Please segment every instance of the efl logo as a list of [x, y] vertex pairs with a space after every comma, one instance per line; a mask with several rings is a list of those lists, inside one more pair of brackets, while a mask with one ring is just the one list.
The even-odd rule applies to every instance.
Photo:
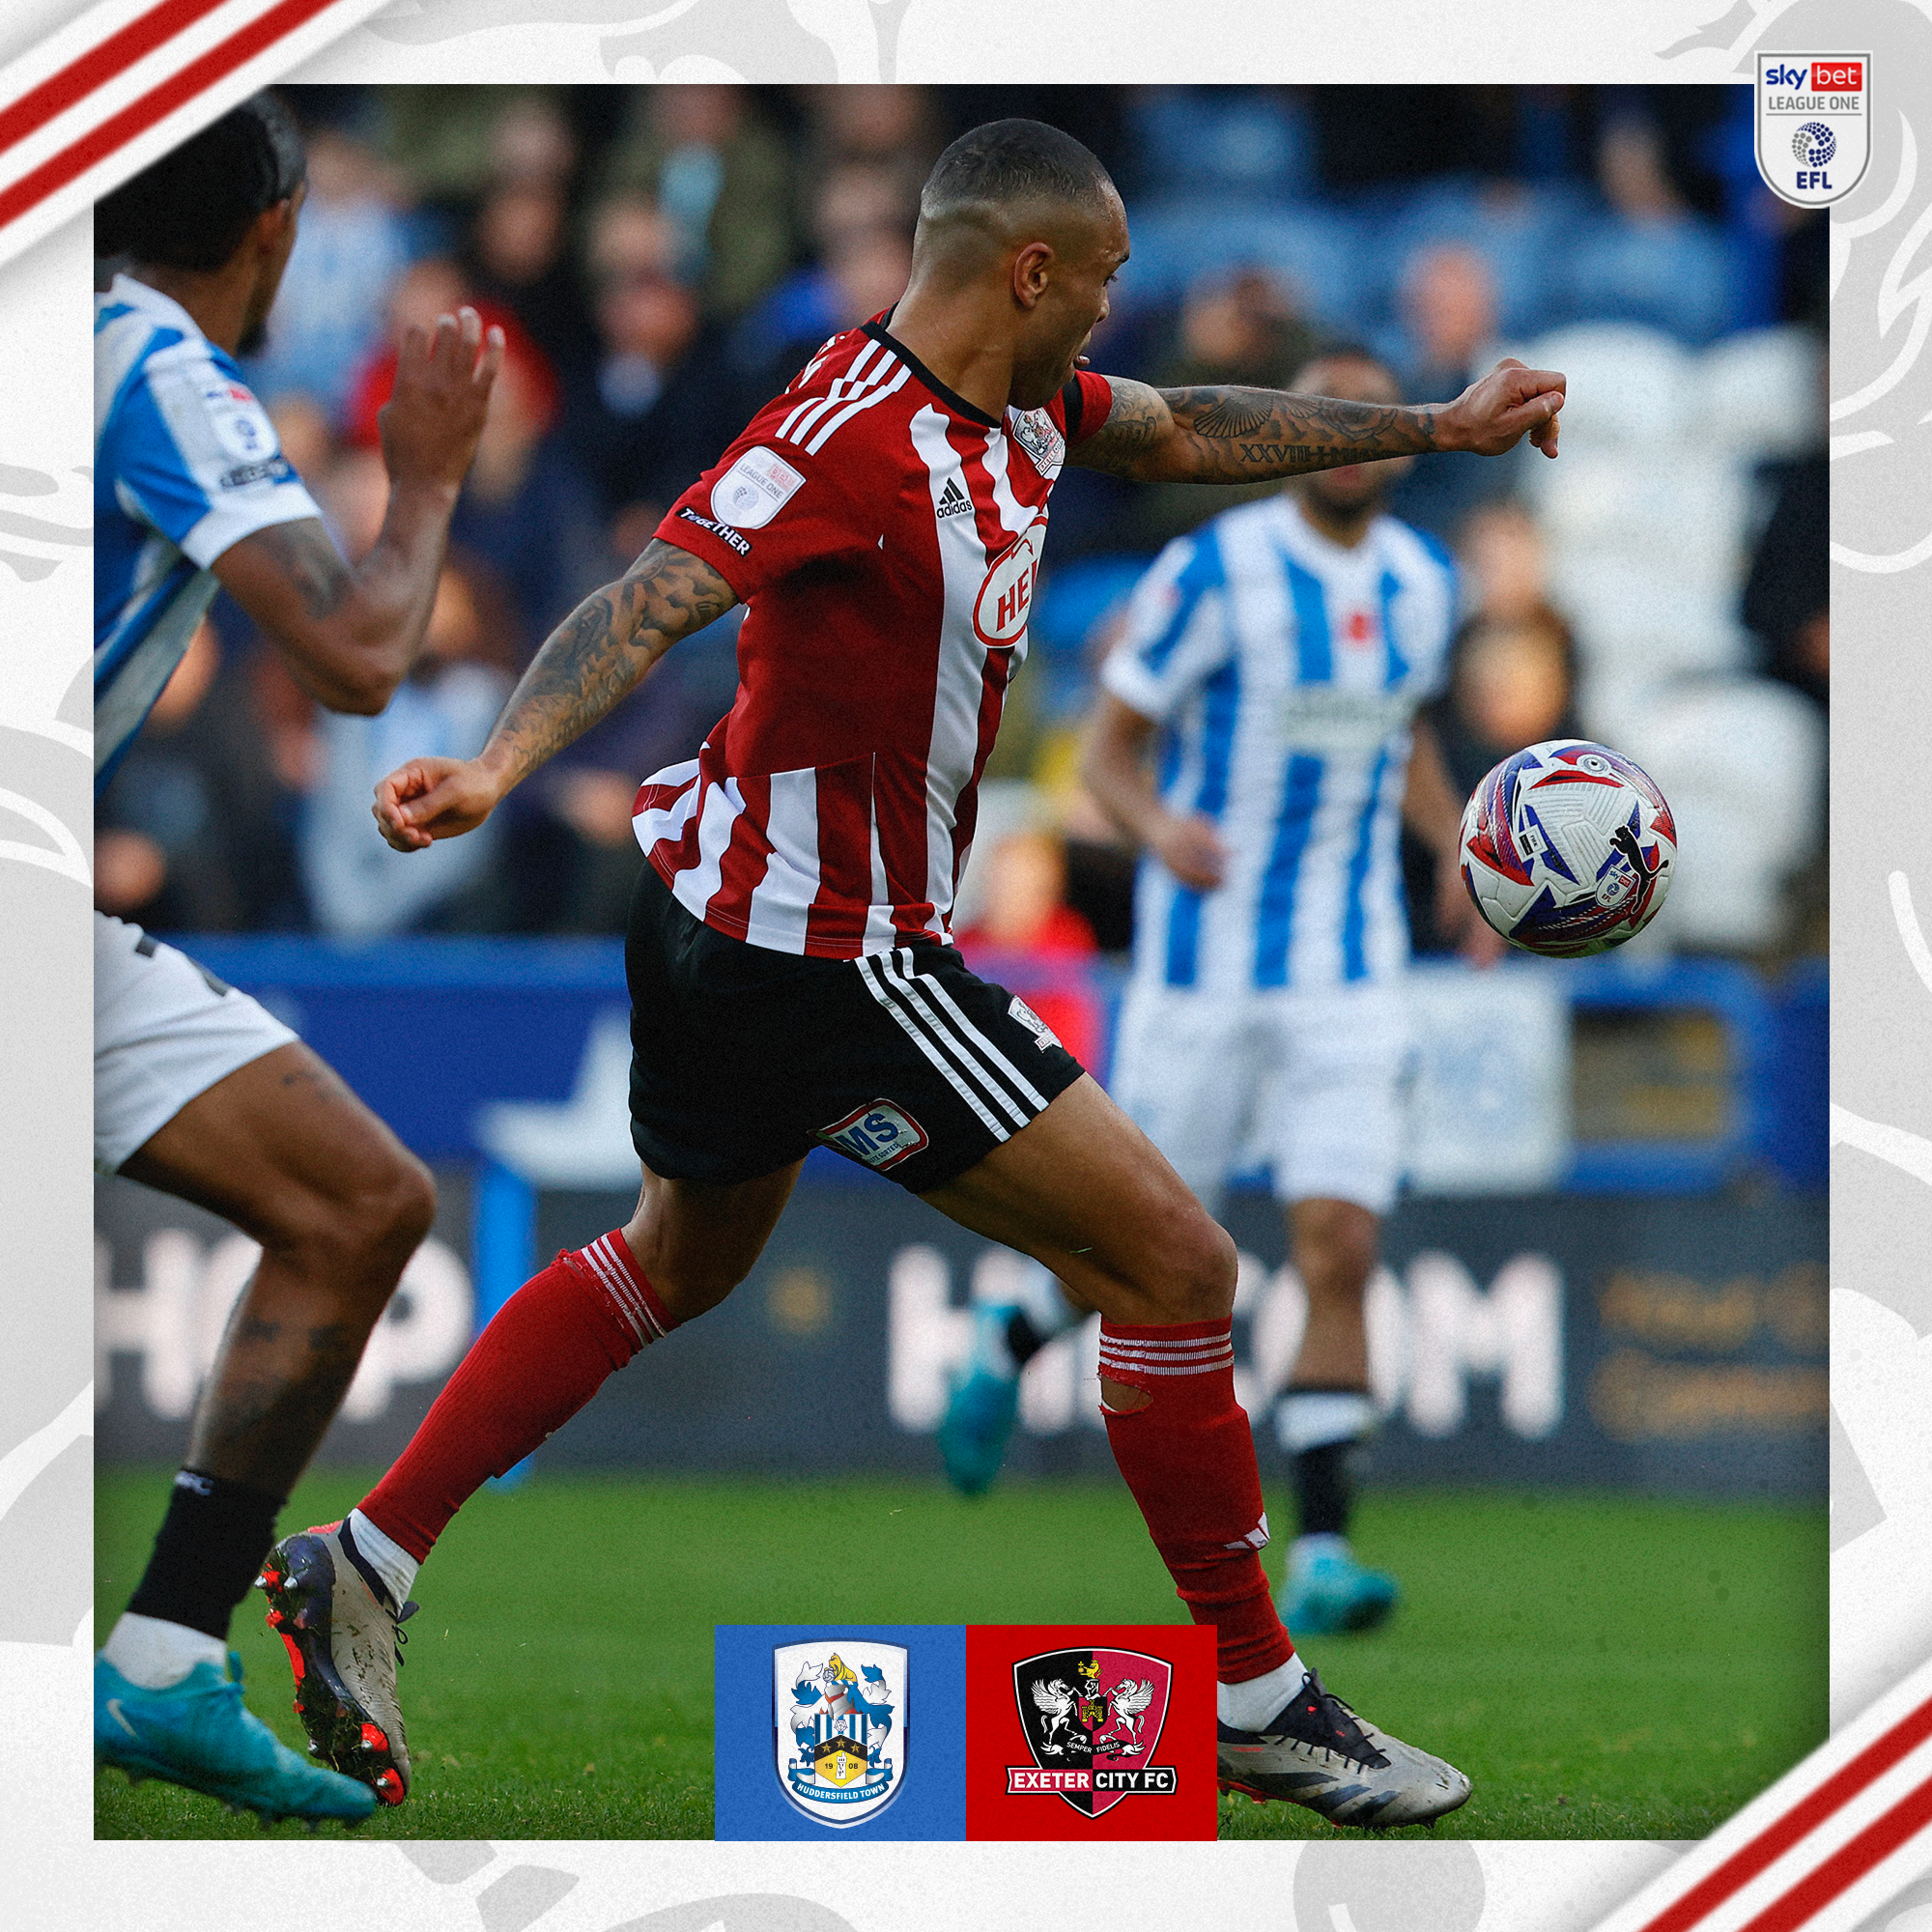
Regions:
[[1868, 84], [1870, 58], [1868, 54], [1758, 54], [1755, 112], [1756, 156], [1760, 176], [1779, 198], [1804, 209], [1828, 206], [1849, 194], [1861, 181], [1869, 156]]
[[970, 1627], [967, 1634], [967, 1836], [976, 1840], [1185, 1839], [1215, 1836], [1213, 1635], [1207, 1628], [1158, 1627]]
[[917, 1122], [896, 1105], [882, 1099], [862, 1107], [837, 1123], [819, 1130], [819, 1138], [844, 1154], [877, 1170], [886, 1170], [928, 1146], [928, 1137]]

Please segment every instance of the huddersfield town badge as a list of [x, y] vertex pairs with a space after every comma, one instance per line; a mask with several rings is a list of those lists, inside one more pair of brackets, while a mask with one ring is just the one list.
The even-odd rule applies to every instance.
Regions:
[[1033, 1765], [1008, 1767], [1008, 1793], [1057, 1796], [1087, 1817], [1098, 1817], [1126, 1796], [1172, 1796], [1178, 1789], [1176, 1768], [1151, 1763], [1168, 1710], [1172, 1669], [1166, 1661], [1139, 1652], [1097, 1647], [1039, 1654], [1013, 1664], [1014, 1694]]
[[845, 1829], [881, 1812], [902, 1787], [907, 1756], [907, 1650], [901, 1646], [865, 1641], [828, 1640], [777, 1647], [774, 1651], [775, 1770], [786, 1798], [804, 1814], [826, 1826]]
[[1865, 170], [1869, 153], [1870, 54], [1757, 54], [1756, 103], [1756, 155], [1760, 174], [1773, 192], [1795, 206], [1818, 209], [1839, 200], [1857, 186]]

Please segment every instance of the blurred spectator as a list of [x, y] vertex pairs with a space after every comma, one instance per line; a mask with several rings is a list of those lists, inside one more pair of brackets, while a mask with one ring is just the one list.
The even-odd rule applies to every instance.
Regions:
[[615, 549], [628, 555], [641, 550], [667, 507], [722, 451], [745, 419], [716, 332], [703, 322], [696, 288], [678, 271], [674, 224], [647, 201], [627, 194], [604, 202], [592, 216], [586, 251], [598, 342], [592, 381], [571, 397], [565, 437], [597, 486], [604, 514], [615, 517]]
[[551, 182], [511, 180], [494, 185], [476, 213], [466, 257], [477, 296], [512, 312], [567, 386], [582, 381], [595, 358], [595, 337], [579, 277], [568, 252], [570, 212], [562, 186]]
[[1770, 494], [1772, 508], [1751, 556], [1742, 601], [1742, 619], [1766, 646], [1768, 671], [1828, 708], [1830, 667], [1829, 611], [1829, 359], [1819, 355], [1813, 387], [1816, 414], [1812, 446], [1784, 460], [1762, 465], [1758, 481]]
[[1665, 169], [1662, 142], [1655, 125], [1640, 117], [1624, 116], [1607, 124], [1599, 150], [1598, 178], [1609, 210], [1586, 225], [1576, 241], [1571, 267], [1571, 302], [1577, 316], [1650, 324], [1694, 346], [1710, 341], [1731, 324], [1732, 299], [1724, 246], [1710, 223], [1689, 211]]
[[816, 251], [814, 261], [794, 270], [757, 303], [733, 330], [728, 353], [742, 385], [741, 404], [747, 415], [787, 384], [817, 345], [834, 333], [891, 306], [903, 292], [910, 265], [910, 242], [917, 214], [917, 191], [907, 192], [902, 175], [875, 159], [838, 161], [818, 181], [806, 222]]
[[895, 201], [915, 211], [923, 182], [949, 137], [936, 122], [930, 91], [918, 86], [863, 84], [814, 87], [799, 91], [806, 117], [800, 183], [823, 183], [845, 169], [858, 168], [885, 176]]
[[[957, 944], [968, 960], [998, 958], [1063, 970], [1048, 973], [1037, 986], [1022, 986], [1022, 998], [1069, 1051], [1087, 1066], [1094, 1066], [1103, 1037], [1103, 1019], [1096, 994], [1084, 978], [1065, 969], [1097, 953], [1094, 932], [1085, 918], [1065, 902], [1066, 864], [1060, 840], [1038, 830], [1018, 830], [1000, 838], [983, 859], [980, 916], [973, 925], [957, 933]], [[1003, 969], [1009, 979], [1022, 979], [1009, 964]]]
[[205, 622], [197, 631], [133, 748], [96, 806], [96, 905], [103, 911], [163, 928], [213, 930], [245, 929], [300, 923], [283, 786], [270, 758], [270, 741], [255, 712], [249, 679], [232, 673], [218, 677], [224, 657], [213, 626]]
[[636, 89], [632, 125], [604, 166], [603, 187], [646, 198], [664, 212], [675, 239], [673, 269], [680, 278], [699, 290], [707, 311], [727, 320], [743, 313], [781, 276], [792, 256], [791, 164], [781, 140], [760, 121], [745, 89], [735, 86], [679, 85]]
[[[1423, 248], [1405, 265], [1399, 294], [1401, 327], [1389, 350], [1405, 397], [1416, 403], [1451, 401], [1496, 361], [1497, 294], [1493, 275], [1482, 252], [1463, 244], [1441, 244]], [[1522, 445], [1505, 457], [1489, 458], [1466, 453], [1444, 454], [1414, 466], [1391, 495], [1390, 512], [1447, 542], [1473, 509], [1510, 494], [1527, 447]]]
[[307, 137], [308, 188], [297, 240], [269, 324], [267, 349], [247, 364], [250, 381], [267, 400], [295, 389], [315, 397], [331, 415], [344, 408], [350, 377], [382, 336], [387, 292], [410, 259], [410, 239], [392, 180], [371, 150], [341, 129], [315, 128]]
[[558, 184], [570, 174], [575, 161], [575, 146], [558, 90], [495, 86], [428, 84], [384, 87], [379, 94], [384, 125], [383, 151], [393, 167], [408, 177], [423, 199], [446, 206], [472, 205], [494, 181]]
[[[1285, 387], [1313, 347], [1313, 335], [1280, 280], [1257, 269], [1243, 269], [1231, 273], [1201, 276], [1188, 288], [1165, 353], [1157, 355], [1148, 380], [1158, 387], [1229, 384]], [[1138, 489], [1131, 497], [1132, 534], [1136, 546], [1152, 549], [1240, 501], [1269, 494], [1281, 487], [1277, 481], [1246, 485], [1158, 484]]]
[[441, 840], [423, 853], [396, 853], [377, 835], [370, 814], [370, 799], [379, 779], [413, 756], [472, 756], [481, 747], [510, 690], [511, 639], [503, 622], [503, 595], [484, 567], [452, 552], [442, 571], [420, 661], [377, 718], [325, 713], [318, 723], [319, 777], [303, 824], [299, 852], [316, 925], [330, 936], [358, 939], [439, 927], [469, 900], [472, 925], [487, 899], [501, 834], [495, 817], [462, 839]]
[[1479, 614], [1505, 621], [1526, 620], [1545, 601], [1547, 581], [1544, 535], [1534, 518], [1520, 501], [1503, 500], [1477, 509], [1462, 525], [1457, 549], [1463, 615]]

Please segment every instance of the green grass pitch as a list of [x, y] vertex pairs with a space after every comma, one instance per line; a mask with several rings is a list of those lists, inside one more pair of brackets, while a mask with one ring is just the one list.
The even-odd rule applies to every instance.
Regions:
[[[519, 1490], [483, 1492], [459, 1516], [422, 1577], [400, 1685], [416, 1770], [410, 1804], [372, 1820], [357, 1835], [450, 1838], [709, 1837], [711, 1831], [712, 1625], [721, 1622], [1179, 1622], [1179, 1605], [1122, 1487], [1012, 1483], [967, 1504], [931, 1480], [712, 1481], [541, 1473]], [[1826, 1520], [1823, 1508], [1683, 1503], [1559, 1492], [1371, 1492], [1355, 1524], [1358, 1552], [1399, 1575], [1405, 1600], [1384, 1633], [1306, 1643], [1329, 1686], [1382, 1726], [1462, 1765], [1475, 1781], [1472, 1801], [1437, 1830], [1466, 1837], [1702, 1837], [1826, 1737]], [[97, 1612], [102, 1635], [129, 1595], [165, 1503], [167, 1472], [102, 1469], [97, 1505]], [[96, 1778], [98, 1836], [259, 1837], [261, 1827], [190, 1794], [104, 1772]], [[251, 1706], [299, 1749], [285, 1657], [252, 1596], [234, 1626]], [[1332, 1830], [1301, 1808], [1223, 1800], [1223, 1837], [1320, 1837]], [[367, 1472], [327, 1470], [304, 1482], [282, 1520], [289, 1526], [339, 1517], [367, 1488]]]

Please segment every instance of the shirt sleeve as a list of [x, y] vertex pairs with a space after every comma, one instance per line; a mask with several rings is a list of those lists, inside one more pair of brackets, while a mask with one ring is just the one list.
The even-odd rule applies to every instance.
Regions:
[[866, 464], [858, 439], [837, 439], [817, 454], [780, 434], [786, 417], [801, 408], [798, 393], [788, 390], [763, 409], [711, 468], [675, 501], [656, 530], [657, 537], [703, 559], [719, 572], [742, 603], [807, 564], [876, 546], [886, 524], [883, 504], [867, 510], [868, 488], [892, 480]]
[[1056, 401], [1062, 428], [1069, 448], [1076, 447], [1104, 427], [1112, 407], [1112, 386], [1107, 377], [1088, 371], [1079, 371], [1063, 388]]
[[1211, 524], [1169, 545], [1132, 594], [1122, 634], [1101, 669], [1102, 686], [1145, 717], [1159, 723], [1170, 720], [1193, 692], [1232, 657], [1233, 645], [1225, 610], [1225, 581], [1219, 543]]
[[239, 540], [273, 525], [320, 517], [320, 509], [284, 455], [269, 414], [238, 376], [199, 343], [155, 356], [119, 408], [100, 455], [124, 511], [170, 540], [198, 566], [208, 568]]

